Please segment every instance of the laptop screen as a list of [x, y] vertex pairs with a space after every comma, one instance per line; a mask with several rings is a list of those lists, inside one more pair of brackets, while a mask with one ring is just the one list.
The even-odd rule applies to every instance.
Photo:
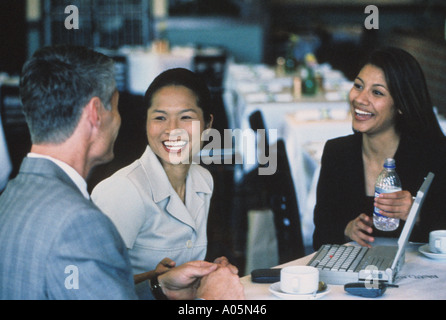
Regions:
[[410, 210], [409, 215], [407, 219], [398, 241], [398, 250], [392, 265], [392, 269], [396, 268], [396, 265], [404, 251], [407, 244], [414, 225], [416, 221], [418, 215], [428, 191], [434, 177], [433, 173], [430, 171], [422, 185], [419, 190]]

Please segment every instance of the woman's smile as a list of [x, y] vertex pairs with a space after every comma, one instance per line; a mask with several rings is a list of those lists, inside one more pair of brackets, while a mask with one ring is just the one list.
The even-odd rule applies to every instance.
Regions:
[[366, 111], [362, 109], [356, 108], [354, 108], [355, 115], [355, 119], [359, 121], [365, 121], [371, 119], [374, 115], [373, 113]]
[[172, 153], [178, 153], [182, 151], [187, 146], [188, 142], [189, 141], [177, 140], [166, 140], [168, 141], [163, 141], [162, 143], [166, 151]]

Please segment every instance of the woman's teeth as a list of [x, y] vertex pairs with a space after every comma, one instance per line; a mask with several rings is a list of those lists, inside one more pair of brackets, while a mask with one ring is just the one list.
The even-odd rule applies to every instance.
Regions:
[[169, 151], [173, 151], [173, 152], [181, 150], [187, 143], [186, 141], [166, 141], [162, 143], [164, 144], [164, 145]]
[[372, 113], [361, 110], [355, 108], [355, 113], [359, 115], [370, 116], [374, 115]]

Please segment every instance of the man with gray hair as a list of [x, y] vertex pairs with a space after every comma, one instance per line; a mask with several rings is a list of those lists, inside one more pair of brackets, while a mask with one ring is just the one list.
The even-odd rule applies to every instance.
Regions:
[[[136, 299], [133, 277], [125, 245], [113, 224], [90, 200], [87, 190], [86, 178], [93, 166], [113, 160], [113, 147], [121, 122], [118, 107], [119, 94], [116, 88], [113, 59], [84, 47], [58, 46], [39, 49], [23, 67], [20, 88], [22, 102], [32, 141], [31, 151], [23, 161], [18, 176], [9, 182], [0, 200], [0, 299]], [[157, 277], [156, 286], [152, 288], [156, 297], [190, 299], [194, 298], [217, 299], [228, 297], [237, 298], [243, 297], [243, 291], [238, 277], [230, 272], [228, 266], [196, 261], [172, 269]], [[202, 277], [201, 286], [196, 285]]]

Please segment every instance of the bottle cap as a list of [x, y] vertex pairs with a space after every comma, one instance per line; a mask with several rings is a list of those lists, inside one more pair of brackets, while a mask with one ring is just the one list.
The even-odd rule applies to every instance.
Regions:
[[393, 158], [387, 158], [384, 163], [384, 168], [394, 169], [396, 168], [395, 161]]

